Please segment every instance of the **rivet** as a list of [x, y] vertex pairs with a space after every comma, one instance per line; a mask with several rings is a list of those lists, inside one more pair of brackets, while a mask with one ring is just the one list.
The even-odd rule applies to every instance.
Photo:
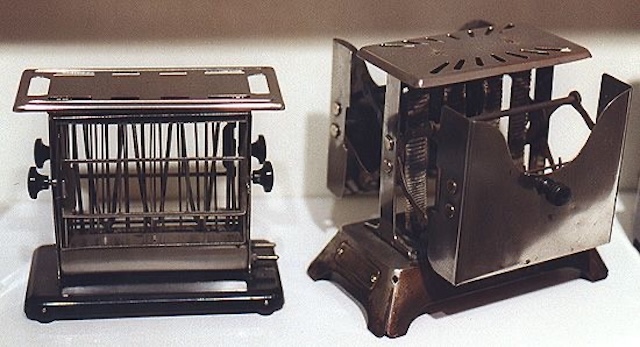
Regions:
[[393, 164], [388, 159], [384, 159], [383, 161], [384, 171], [388, 174], [389, 174], [393, 172]]
[[451, 204], [446, 204], [445, 207], [445, 213], [447, 217], [448, 218], [450, 219], [454, 217], [455, 213], [455, 207]]
[[394, 149], [395, 143], [393, 137], [389, 136], [391, 135], [386, 135], [385, 138], [385, 148], [387, 151], [391, 151]]
[[332, 115], [336, 117], [340, 115], [342, 110], [341, 104], [337, 102], [334, 102], [331, 109]]
[[337, 123], [332, 123], [330, 127], [330, 133], [333, 138], [337, 138], [340, 136], [341, 132], [340, 128]]
[[457, 184], [453, 179], [449, 179], [447, 182], [447, 190], [451, 195], [455, 195], [457, 191]]

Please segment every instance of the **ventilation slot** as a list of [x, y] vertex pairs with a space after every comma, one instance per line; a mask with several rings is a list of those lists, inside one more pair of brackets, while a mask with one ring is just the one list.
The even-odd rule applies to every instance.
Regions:
[[77, 96], [69, 96], [61, 95], [57, 95], [55, 96], [49, 96], [47, 99], [51, 101], [63, 101], [82, 100], [92, 100], [91, 96], [81, 96], [83, 95]]
[[414, 40], [405, 40], [401, 41], [405, 44], [412, 45], [417, 45], [424, 44], [423, 42], [419, 42]]
[[112, 99], [110, 100], [139, 100], [140, 98], [136, 96], [115, 96], [110, 98]]
[[217, 69], [215, 70], [208, 70], [204, 71], [204, 75], [243, 75], [244, 71], [240, 69]]
[[458, 70], [462, 69], [463, 65], [464, 67], [465, 61], [466, 60], [462, 59], [458, 61], [454, 67], [454, 70]]
[[160, 71], [159, 76], [186, 76], [187, 74], [187, 72], [185, 71], [172, 71], [168, 72], [161, 72]]
[[507, 61], [503, 58], [495, 54], [491, 54], [490, 56], [495, 59], [495, 60], [503, 63]]
[[411, 41], [405, 40], [401, 41], [403, 42], [393, 42], [383, 43], [379, 45], [382, 47], [386, 47], [405, 48], [414, 48], [416, 44], [412, 43], [408, 43]]
[[523, 59], [527, 59], [530, 57], [520, 54], [507, 51], [506, 53], [505, 51], [505, 54], [516, 57]]
[[568, 53], [572, 52], [571, 48], [567, 47], [540, 47], [536, 46], [535, 49], [535, 50], [546, 51], [552, 51], [557, 52]]
[[164, 100], [185, 100], [190, 98], [187, 96], [163, 96], [159, 99]]
[[140, 76], [140, 72], [113, 72], [111, 75], [114, 77], [136, 77]]
[[245, 94], [211, 94], [213, 95], [208, 95], [207, 98], [212, 99], [226, 99], [230, 98], [235, 99], [245, 99], [250, 97], [249, 95]]
[[451, 63], [448, 62], [446, 62], [442, 64], [430, 71], [431, 74], [437, 74], [439, 73], [446, 67]]
[[478, 57], [475, 57], [475, 62], [477, 66], [484, 66], [484, 62], [483, 62], [482, 58]]
[[520, 51], [524, 53], [528, 53], [542, 55], [549, 55], [549, 53], [548, 51], [533, 49], [520, 49]]

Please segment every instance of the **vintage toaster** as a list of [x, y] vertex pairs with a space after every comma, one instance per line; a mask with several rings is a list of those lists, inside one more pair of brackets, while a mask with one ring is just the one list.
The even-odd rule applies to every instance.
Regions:
[[[157, 315], [251, 312], [269, 314], [281, 308], [284, 302], [273, 243], [250, 238], [251, 182], [260, 184], [269, 192], [273, 184], [273, 167], [266, 159], [266, 143], [261, 135], [251, 144], [253, 111], [282, 110], [284, 106], [274, 70], [266, 67], [215, 67], [207, 68], [26, 70], [23, 74], [14, 108], [15, 112], [48, 112], [49, 147], [39, 139], [35, 143], [35, 166], [29, 170], [28, 188], [30, 196], [35, 199], [39, 191], [51, 188], [56, 244], [41, 246], [34, 252], [24, 310], [29, 318], [43, 322], [64, 319]], [[47, 177], [38, 171], [48, 162], [49, 173]], [[252, 156], [255, 165], [262, 164], [260, 169], [252, 171]]]
[[[382, 43], [357, 49], [343, 40], [334, 40], [328, 173], [328, 188], [337, 196], [371, 192], [379, 194], [379, 218], [343, 226], [307, 270], [313, 280], [328, 279], [340, 285], [365, 308], [369, 328], [374, 335], [395, 337], [406, 333], [411, 320], [443, 302], [561, 268], [573, 268], [579, 276], [594, 281], [606, 278], [607, 270], [595, 248], [610, 241], [630, 93], [628, 85], [608, 75], [603, 75], [596, 118], [592, 119], [582, 106], [578, 92], [552, 100], [554, 66], [590, 57], [588, 50], [564, 39], [529, 26], [516, 24], [494, 25], [470, 25], [457, 32]], [[549, 147], [549, 125], [560, 106], [574, 107], [574, 116], [582, 118], [591, 135], [574, 160], [558, 160]], [[386, 86], [379, 86], [372, 80], [365, 61], [386, 72]], [[509, 123], [504, 135], [499, 124]]]

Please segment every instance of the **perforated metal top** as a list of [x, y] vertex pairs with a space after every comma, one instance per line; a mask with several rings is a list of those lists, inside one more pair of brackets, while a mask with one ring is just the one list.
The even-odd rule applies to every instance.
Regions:
[[509, 24], [501, 26], [492, 26], [446, 34], [390, 42], [363, 47], [358, 53], [361, 58], [368, 61], [414, 88], [426, 88], [445, 85], [560, 64], [590, 57], [589, 51], [583, 47], [557, 36], [530, 26]]
[[269, 67], [216, 67], [210, 68], [115, 69], [27, 70], [23, 73], [14, 107], [15, 112], [34, 111], [42, 111], [58, 113], [75, 113], [103, 115], [110, 113], [152, 113], [245, 112], [255, 110], [279, 110], [285, 108], [274, 70]]

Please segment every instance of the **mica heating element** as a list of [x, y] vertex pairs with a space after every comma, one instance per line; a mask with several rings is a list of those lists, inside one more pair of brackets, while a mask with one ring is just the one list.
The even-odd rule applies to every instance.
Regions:
[[[27, 315], [43, 321], [55, 319], [130, 315], [189, 313], [248, 311], [270, 313], [282, 306], [282, 296], [272, 242], [250, 240], [250, 202], [251, 182], [261, 184], [268, 193], [273, 186], [273, 167], [266, 159], [266, 143], [261, 135], [251, 144], [251, 112], [255, 110], [279, 110], [284, 108], [273, 69], [247, 68], [101, 70], [28, 70], [24, 73], [15, 107], [16, 111], [45, 111], [49, 113], [49, 146], [37, 139], [34, 152], [36, 165], [29, 170], [29, 195], [35, 199], [40, 190], [51, 188], [53, 193], [56, 243], [35, 254], [32, 278], [55, 270], [38, 270], [43, 258], [56, 257], [59, 301], [75, 303], [73, 293], [82, 297], [96, 293], [108, 297], [116, 292], [128, 293], [147, 303], [144, 293], [156, 295], [157, 288], [171, 288], [164, 298], [179, 308], [184, 297], [192, 297], [194, 309], [158, 308], [141, 312], [99, 309], [103, 297], [97, 297], [92, 312], [74, 312], [73, 307], [65, 311], [42, 298], [34, 282], [30, 281], [26, 307]], [[203, 286], [193, 283], [214, 283], [227, 280], [243, 282], [239, 290], [207, 292], [200, 304], [194, 303]], [[38, 173], [48, 159], [51, 177]], [[34, 86], [44, 80], [48, 84], [44, 91], [37, 91]], [[252, 156], [263, 166], [251, 172]], [[213, 298], [226, 304], [216, 307]], [[110, 277], [113, 283], [103, 283]]]

